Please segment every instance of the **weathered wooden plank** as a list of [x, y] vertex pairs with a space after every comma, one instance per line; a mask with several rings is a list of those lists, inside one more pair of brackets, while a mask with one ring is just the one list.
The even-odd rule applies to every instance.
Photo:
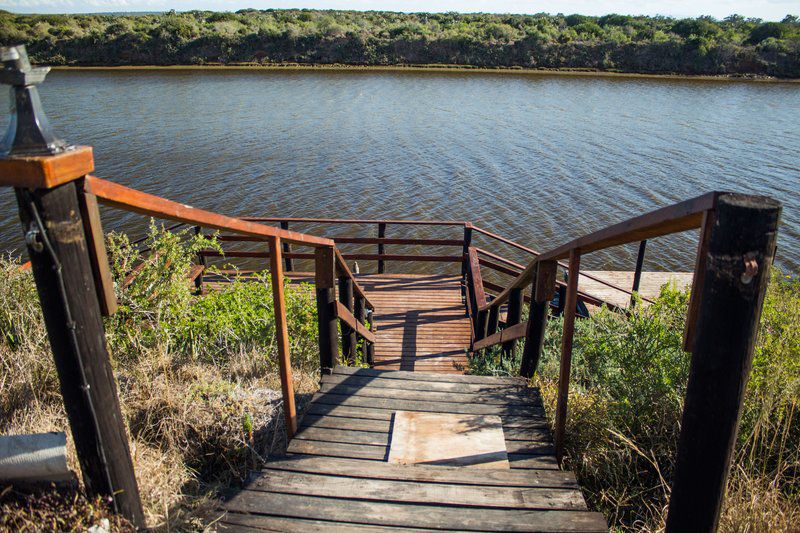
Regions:
[[376, 446], [387, 446], [389, 443], [389, 432], [374, 432], [357, 430], [323, 428], [319, 427], [304, 427], [296, 434], [296, 439], [355, 444], [364, 444]]
[[443, 392], [502, 395], [510, 394], [515, 395], [525, 395], [529, 397], [539, 397], [538, 390], [518, 384], [511, 385], [497, 384], [482, 384], [435, 381], [420, 381], [387, 379], [382, 376], [378, 377], [365, 377], [354, 375], [331, 374], [322, 376], [322, 383], [343, 384], [350, 386], [363, 386], [383, 388], [393, 388], [411, 390], [425, 390]]
[[406, 531], [417, 532], [430, 531], [413, 528], [397, 528], [385, 526], [371, 526], [367, 525], [319, 520], [311, 520], [229, 512], [218, 522], [218, 530], [228, 532], [251, 531], [255, 530], [278, 531], [286, 533], [308, 533], [309, 531], [329, 533], [347, 533], [354, 530], [360, 533], [367, 533], [393, 531]]
[[507, 440], [506, 443], [507, 452], [510, 454], [529, 455], [552, 455], [554, 452], [554, 446], [549, 442], [539, 442], [511, 440]]
[[536, 455], [509, 453], [508, 458], [511, 469], [559, 469], [558, 463], [553, 455]]
[[[318, 404], [312, 403], [307, 409], [306, 414], [321, 416], [356, 418], [375, 420], [391, 420], [393, 410], [361, 406], [335, 405]], [[542, 408], [533, 408], [528, 415], [500, 415], [504, 428], [526, 428], [533, 429], [542, 427], [546, 422]]]
[[483, 394], [447, 392], [439, 392], [431, 390], [412, 390], [376, 387], [343, 383], [329, 383], [323, 382], [320, 388], [320, 392], [354, 396], [426, 401], [431, 402], [452, 402], [468, 404], [488, 404], [512, 406], [528, 406], [532, 404], [531, 395], [510, 393], [506, 391], [502, 394], [483, 393]]
[[388, 434], [391, 429], [391, 420], [379, 420], [363, 419], [347, 417], [323, 416], [307, 414], [303, 418], [301, 422], [301, 427], [340, 429], [360, 431], [380, 432]]
[[326, 442], [298, 439], [293, 439], [287, 448], [288, 453], [296, 453], [332, 457], [338, 457], [360, 459], [369, 459], [379, 461], [385, 461], [388, 455], [388, 448], [385, 446], [377, 446], [361, 444]]
[[365, 478], [440, 483], [492, 486], [523, 487], [578, 488], [574, 473], [550, 469], [534, 470], [510, 470], [504, 469], [482, 470], [478, 477], [473, 470], [458, 467], [417, 465], [410, 467], [388, 463], [341, 458], [295, 455], [271, 460], [264, 466], [265, 470], [280, 470], [346, 476], [352, 478]]
[[409, 411], [447, 413], [499, 415], [525, 415], [535, 411], [535, 407], [502, 405], [463, 404], [448, 402], [434, 402], [423, 400], [408, 400], [389, 398], [383, 398], [343, 395], [327, 392], [314, 394], [313, 401], [321, 404], [332, 405], [360, 406], [367, 407]]
[[431, 504], [461, 506], [479, 506], [485, 508], [585, 510], [586, 506], [579, 490], [558, 488], [492, 487], [391, 480], [361, 478], [356, 481], [352, 478], [339, 476], [276, 470], [264, 472], [246, 486], [246, 490], [286, 494], [329, 497], [338, 497], [345, 495], [349, 499], [384, 501], [423, 504]]
[[261, 492], [244, 490], [227, 502], [226, 507], [233, 511], [320, 520], [340, 521], [401, 527], [416, 527], [444, 530], [495, 531], [534, 531], [549, 532], [554, 531], [607, 532], [607, 525], [601, 514], [583, 511], [535, 510], [476, 508], [349, 500], [340, 495], [334, 498], [315, 497], [274, 493], [266, 499]]
[[467, 383], [488, 384], [507, 385], [511, 384], [518, 385], [522, 385], [526, 384], [525, 378], [482, 376], [469, 375], [457, 376], [441, 376], [434, 374], [429, 374], [410, 372], [385, 372], [369, 369], [342, 366], [338, 366], [333, 370], [333, 374], [354, 375], [376, 377], [381, 377], [385, 379], [406, 379], [418, 381], [434, 381], [454, 383]]

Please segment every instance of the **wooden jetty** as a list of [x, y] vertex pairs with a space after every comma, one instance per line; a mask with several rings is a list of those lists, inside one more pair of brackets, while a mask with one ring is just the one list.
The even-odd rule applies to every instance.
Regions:
[[[271, 458], [251, 483], [224, 503], [219, 528], [288, 531], [458, 530], [463, 531], [606, 531], [602, 515], [589, 511], [572, 473], [561, 470], [567, 419], [573, 335], [580, 303], [623, 311], [641, 285], [646, 240], [695, 229], [700, 230], [683, 346], [691, 355], [690, 372], [665, 531], [713, 531], [717, 525], [761, 309], [775, 248], [780, 205], [769, 198], [712, 192], [598, 230], [541, 253], [464, 221], [444, 221], [241, 218], [199, 209], [95, 177], [92, 148], [68, 146], [50, 130], [35, 88], [47, 72], [31, 68], [23, 47], [4, 47], [1, 81], [13, 85], [15, 108], [0, 169], [0, 185], [13, 186], [75, 446], [88, 492], [108, 497], [117, 511], [141, 529], [146, 526], [101, 317], [115, 313], [117, 303], [105, 249], [99, 205], [221, 233], [221, 242], [253, 245], [257, 249], [226, 249], [225, 258], [262, 262], [270, 270], [285, 423], [289, 441], [286, 457]], [[317, 301], [320, 389], [304, 414], [296, 413], [283, 286], [284, 276], [295, 274], [295, 261], [303, 261]], [[563, 315], [559, 383], [552, 435], [537, 388], [529, 386], [540, 357], [548, 315]], [[581, 270], [581, 259], [594, 251], [640, 242], [638, 259], [630, 287]], [[522, 342], [521, 376], [500, 378], [462, 375], [469, 354], [488, 349], [510, 350]], [[449, 234], [433, 237], [391, 236], [393, 228], [431, 227]], [[190, 276], [203, 291], [205, 264], [219, 252], [201, 252]], [[375, 228], [377, 236], [337, 235], [325, 225]], [[412, 262], [430, 263], [433, 274], [403, 273], [402, 267]], [[353, 274], [351, 261], [375, 264], [377, 272]], [[373, 368], [348, 367], [359, 358]], [[513, 260], [500, 254], [500, 248], [518, 254]], [[306, 232], [292, 230], [303, 223], [310, 226]], [[413, 252], [398, 253], [397, 248], [411, 246]]]

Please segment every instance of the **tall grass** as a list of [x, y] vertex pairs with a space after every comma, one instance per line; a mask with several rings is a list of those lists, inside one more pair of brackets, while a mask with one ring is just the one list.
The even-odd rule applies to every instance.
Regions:
[[[576, 323], [567, 426], [565, 466], [575, 471], [590, 507], [603, 512], [613, 527], [622, 530], [662, 530], [669, 496], [690, 359], [681, 347], [689, 293], [666, 285], [653, 305], [636, 307], [628, 317], [604, 310]], [[750, 380], [746, 392], [742, 419], [721, 522], [722, 531], [796, 531], [800, 520], [800, 425], [797, 411], [800, 394], [800, 282], [775, 273], [768, 288]], [[543, 356], [534, 382], [541, 388], [548, 414], [555, 412], [560, 354], [562, 319], [549, 320]], [[480, 354], [471, 361], [472, 372], [516, 375], [522, 353], [519, 347], [511, 357], [502, 358], [498, 350]]]
[[[214, 498], [219, 490], [242, 482], [251, 469], [258, 468], [266, 457], [286, 446], [274, 337], [275, 319], [269, 274], [260, 274], [245, 282], [235, 275], [222, 289], [198, 296], [186, 278], [193, 257], [200, 248], [217, 247], [215, 239], [168, 232], [152, 224], [146, 246], [155, 252], [145, 259], [123, 234], [109, 234], [108, 246], [120, 311], [105, 320], [107, 339], [131, 443], [134, 462], [149, 525], [156, 527], [196, 529], [213, 517]], [[31, 273], [19, 270], [18, 258], [0, 257], [0, 434], [69, 430], [54, 366]], [[285, 285], [295, 389], [301, 405], [317, 387], [316, 308], [309, 286]], [[0, 528], [36, 530], [42, 522], [61, 523], [64, 528], [87, 529], [97, 517], [97, 503], [76, 495], [77, 500], [48, 497], [33, 500], [14, 498], [0, 487]], [[144, 258], [145, 266], [128, 286], [123, 286], [125, 275]], [[80, 472], [71, 439], [67, 440], [70, 468]]]

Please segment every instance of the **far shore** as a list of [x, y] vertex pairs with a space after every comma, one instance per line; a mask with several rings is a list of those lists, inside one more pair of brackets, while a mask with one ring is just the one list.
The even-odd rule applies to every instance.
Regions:
[[466, 65], [368, 65], [283, 63], [275, 64], [238, 63], [232, 64], [176, 65], [135, 65], [107, 66], [53, 66], [53, 70], [84, 70], [89, 71], [112, 70], [116, 71], [127, 70], [263, 70], [274, 71], [285, 70], [370, 71], [461, 73], [519, 75], [526, 76], [560, 76], [626, 78], [707, 81], [790, 83], [800, 83], [800, 78], [781, 78], [751, 75], [695, 75], [664, 73], [638, 73], [585, 69], [533, 69], [518, 67], [474, 67]]

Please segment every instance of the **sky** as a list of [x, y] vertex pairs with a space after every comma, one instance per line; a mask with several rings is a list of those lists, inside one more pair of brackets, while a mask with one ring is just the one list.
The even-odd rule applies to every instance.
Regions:
[[60, 13], [166, 11], [172, 9], [183, 11], [195, 9], [222, 11], [234, 11], [246, 8], [266, 9], [271, 8], [304, 8], [327, 9], [384, 10], [411, 12], [460, 12], [519, 13], [530, 14], [542, 12], [572, 14], [601, 15], [611, 13], [635, 15], [663, 15], [675, 17], [693, 17], [705, 15], [721, 18], [734, 14], [770, 20], [780, 20], [788, 13], [800, 15], [800, 0], [574, 0], [558, 1], [554, 0], [532, 1], [510, 0], [273, 0], [268, 2], [256, 0], [0, 0], [0, 9], [20, 13]]

